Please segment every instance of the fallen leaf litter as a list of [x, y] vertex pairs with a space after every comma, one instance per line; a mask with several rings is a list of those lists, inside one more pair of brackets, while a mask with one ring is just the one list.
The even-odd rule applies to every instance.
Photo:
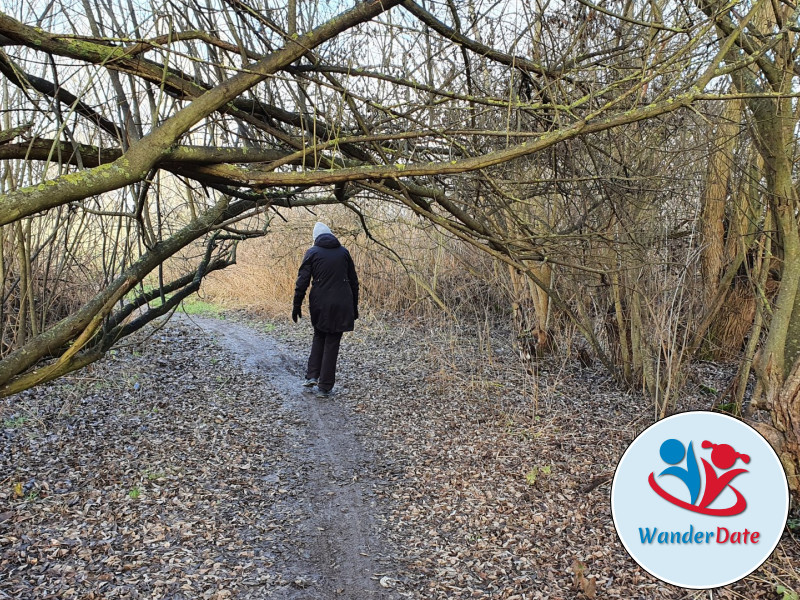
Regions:
[[[465, 330], [373, 321], [344, 338], [337, 396], [312, 414], [287, 401], [291, 376], [300, 381], [309, 330], [286, 323], [274, 323], [268, 336], [253, 328], [255, 340], [271, 338], [291, 360], [278, 367], [246, 367], [220, 341], [224, 327], [209, 334], [187, 320], [170, 324], [142, 345], [126, 345], [92, 368], [0, 402], [0, 598], [314, 598], [357, 597], [354, 587], [371, 585], [371, 598], [705, 598], [657, 581], [630, 561], [615, 535], [608, 505], [608, 476], [628, 442], [650, 422], [647, 402], [615, 387], [601, 372], [581, 369], [571, 361], [550, 359], [525, 369], [499, 340], [491, 347]], [[716, 598], [774, 598], [777, 585], [800, 590], [796, 568], [800, 547], [788, 532], [772, 559], [745, 580], [714, 592]], [[370, 521], [360, 539], [326, 541], [325, 535], [347, 535], [313, 513], [325, 499], [344, 516], [350, 509], [335, 502], [355, 502], [355, 518]], [[316, 419], [345, 419], [347, 430], [320, 453]], [[339, 561], [325, 552], [343, 543], [358, 545]], [[337, 443], [358, 454], [356, 462], [336, 459]], [[686, 397], [687, 407], [703, 407], [704, 398]], [[349, 576], [340, 571], [368, 567], [371, 573]], [[358, 486], [342, 496], [333, 486]]]

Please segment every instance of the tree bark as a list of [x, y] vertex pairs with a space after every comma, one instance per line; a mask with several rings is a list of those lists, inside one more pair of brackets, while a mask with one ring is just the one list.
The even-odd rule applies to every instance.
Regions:
[[713, 146], [709, 158], [704, 192], [701, 199], [701, 212], [700, 223], [703, 248], [701, 256], [701, 270], [705, 303], [707, 307], [715, 298], [724, 267], [725, 249], [725, 238], [724, 219], [733, 162], [733, 151], [739, 126], [741, 113], [738, 101], [728, 101], [721, 117], [721, 123], [717, 126], [712, 142]]
[[143, 180], [151, 169], [162, 161], [168, 154], [170, 149], [191, 127], [270, 75], [289, 65], [308, 51], [351, 27], [371, 19], [398, 4], [401, 0], [367, 1], [359, 4], [308, 33], [287, 42], [285, 46], [249, 68], [208, 91], [165, 121], [162, 125], [131, 145], [128, 151], [112, 163], [77, 173], [68, 174], [40, 184], [19, 189], [0, 197], [0, 225], [73, 201], [100, 194]]

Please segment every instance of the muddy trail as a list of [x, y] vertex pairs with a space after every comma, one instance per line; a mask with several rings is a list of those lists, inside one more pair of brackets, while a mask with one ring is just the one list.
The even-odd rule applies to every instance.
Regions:
[[91, 369], [3, 401], [0, 409], [0, 598], [171, 599], [391, 600], [398, 598], [396, 564], [376, 522], [376, 456], [361, 441], [361, 422], [336, 398], [321, 400], [302, 389], [303, 355], [256, 327], [228, 320], [177, 315], [169, 324], [137, 343], [121, 347]]
[[359, 600], [372, 598], [389, 600], [394, 597], [380, 583], [386, 566], [379, 561], [390, 562], [375, 532], [373, 513], [375, 505], [370, 468], [376, 458], [363, 447], [348, 411], [332, 398], [320, 399], [301, 386], [305, 358], [274, 339], [243, 324], [210, 318], [192, 318], [194, 322], [239, 360], [248, 374], [266, 379], [281, 396], [284, 408], [296, 414], [297, 421], [306, 425], [302, 437], [308, 442], [297, 450], [303, 454], [308, 465], [302, 495], [303, 511], [308, 517], [296, 533], [295, 539], [299, 551], [297, 564], [289, 567], [299, 575], [292, 583], [299, 589], [292, 593], [285, 592], [285, 598], [329, 599], [340, 598]]

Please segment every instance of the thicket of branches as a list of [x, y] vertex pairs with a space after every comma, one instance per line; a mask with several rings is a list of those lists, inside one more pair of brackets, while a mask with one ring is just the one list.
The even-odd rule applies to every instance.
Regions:
[[[667, 413], [691, 358], [701, 355], [736, 357], [742, 365], [729, 393], [740, 408], [752, 367], [759, 381], [756, 405], [770, 410], [773, 426], [769, 432], [796, 487], [800, 437], [800, 237], [794, 167], [797, 9], [789, 2], [698, 0], [594, 3], [374, 0], [355, 4], [198, 0], [170, 1], [157, 9], [131, 0], [83, 0], [79, 3], [6, 3], [0, 17], [3, 123], [0, 135], [0, 262], [2, 277], [0, 392], [7, 395], [69, 372], [97, 359], [118, 340], [168, 312], [197, 289], [205, 275], [234, 263], [237, 242], [269, 233], [271, 220], [300, 207], [341, 203], [365, 226], [390, 215], [414, 216], [498, 260], [507, 268], [513, 292], [510, 308], [521, 352], [547, 352], [554, 322], [568, 322], [580, 332], [590, 352], [622, 382], [648, 390], [660, 415]], [[183, 270], [163, 265], [180, 254]]]

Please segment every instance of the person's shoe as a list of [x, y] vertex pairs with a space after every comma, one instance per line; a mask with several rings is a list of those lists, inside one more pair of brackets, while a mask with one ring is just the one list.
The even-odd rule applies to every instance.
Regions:
[[303, 383], [303, 387], [310, 388], [318, 384], [318, 380], [315, 378], [306, 378]]
[[335, 393], [331, 390], [323, 390], [319, 388], [318, 387], [314, 393], [315, 396], [319, 398], [330, 398]]

